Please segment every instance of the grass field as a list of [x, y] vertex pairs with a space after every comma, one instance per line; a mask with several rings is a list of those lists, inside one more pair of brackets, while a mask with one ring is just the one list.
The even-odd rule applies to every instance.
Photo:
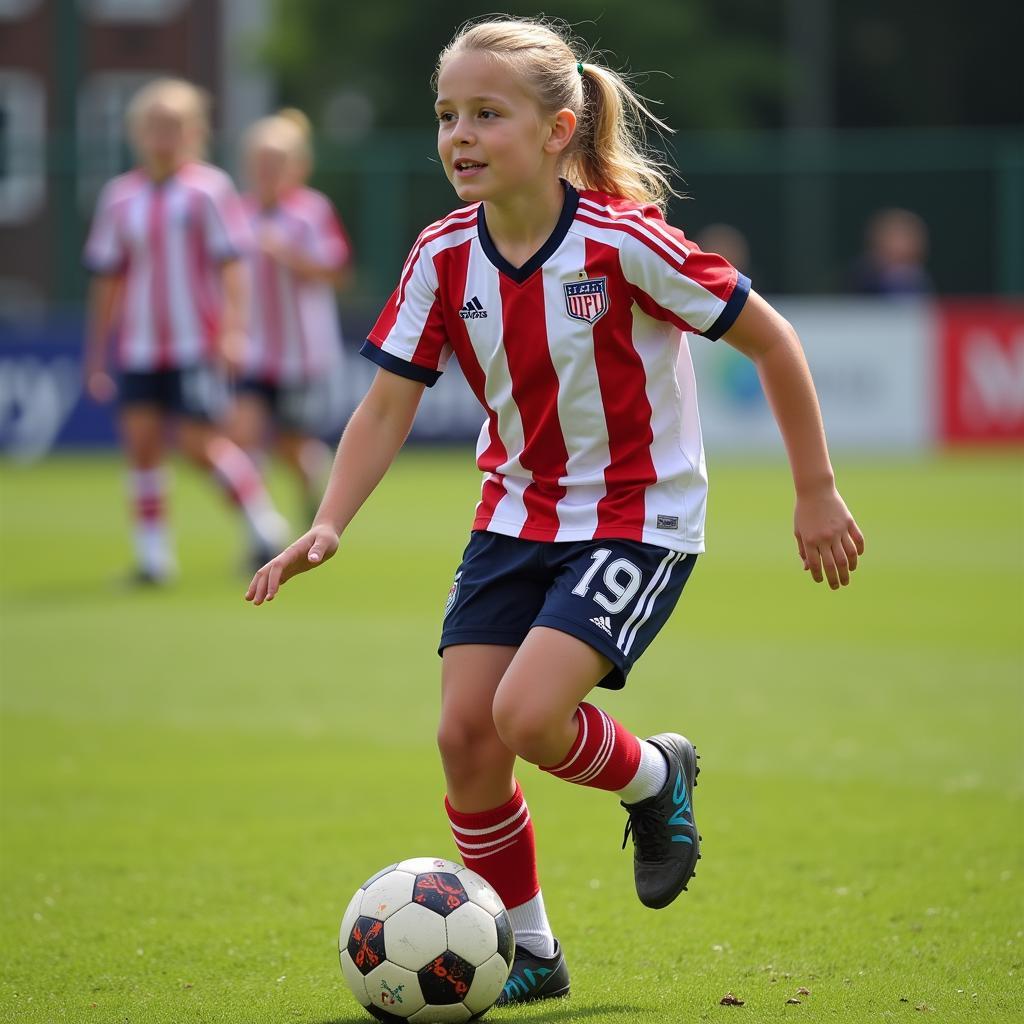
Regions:
[[[337, 967], [336, 928], [351, 891], [378, 867], [413, 854], [452, 856], [433, 737], [440, 664], [433, 652], [442, 608], [463, 544], [478, 483], [467, 452], [403, 455], [326, 569], [291, 584], [270, 607], [244, 605], [234, 521], [201, 480], [179, 469], [172, 507], [183, 573], [175, 588], [140, 594], [116, 585], [129, 560], [119, 465], [106, 457], [0, 467], [2, 514], [2, 968], [0, 1021], [350, 1024], [370, 1020], [349, 996]], [[674, 618], [619, 694], [604, 694], [607, 709], [641, 734], [678, 728], [697, 740], [704, 759], [696, 806], [705, 844], [697, 883], [668, 911], [648, 912], [634, 899], [629, 852], [619, 852], [624, 815], [609, 795], [567, 786], [524, 766], [521, 774], [537, 827], [545, 900], [574, 975], [570, 1001], [492, 1014], [493, 1020], [608, 1023], [680, 1021], [1019, 1021], [1024, 1018], [1024, 817], [1022, 813], [1024, 508], [1020, 459], [973, 454], [924, 462], [841, 462], [841, 485], [868, 538], [868, 553], [851, 589], [835, 594], [809, 583], [794, 555], [788, 478], [782, 466], [713, 465], [709, 544]], [[743, 1008], [718, 1004], [727, 991], [745, 1000]]]

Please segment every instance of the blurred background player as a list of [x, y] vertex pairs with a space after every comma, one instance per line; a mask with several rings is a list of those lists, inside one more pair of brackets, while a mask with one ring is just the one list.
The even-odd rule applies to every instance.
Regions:
[[869, 220], [865, 230], [865, 248], [853, 271], [851, 285], [854, 292], [875, 295], [925, 295], [934, 292], [934, 285], [925, 265], [928, 253], [928, 230], [924, 220], [917, 214], [907, 209], [889, 208], [876, 211]]
[[[226, 411], [226, 371], [242, 354], [248, 297], [248, 277], [241, 258], [251, 239], [240, 199], [226, 173], [200, 160], [208, 131], [207, 96], [184, 80], [158, 79], [138, 90], [128, 107], [127, 126], [138, 167], [109, 181], [100, 195], [85, 253], [85, 263], [95, 275], [90, 288], [85, 377], [88, 394], [99, 403], [118, 398], [120, 436], [129, 463], [138, 581], [164, 583], [176, 569], [166, 521], [166, 479], [163, 467], [169, 427], [174, 426], [179, 449], [196, 465], [210, 472], [239, 510], [249, 528], [251, 558], [257, 563], [275, 549], [285, 528], [251, 459], [215, 426]], [[116, 334], [113, 362], [118, 374], [116, 382], [108, 373], [108, 342]]]
[[312, 170], [309, 122], [299, 110], [289, 109], [253, 123], [245, 139], [245, 168], [249, 190], [243, 199], [256, 244], [249, 255], [252, 283], [249, 329], [230, 422], [231, 437], [254, 457], [267, 445], [273, 427], [278, 452], [299, 481], [308, 521], [315, 513], [332, 454], [319, 436], [335, 427], [333, 410], [336, 381], [341, 361], [341, 340], [334, 291], [346, 281], [351, 252], [349, 240], [328, 198], [305, 184]]

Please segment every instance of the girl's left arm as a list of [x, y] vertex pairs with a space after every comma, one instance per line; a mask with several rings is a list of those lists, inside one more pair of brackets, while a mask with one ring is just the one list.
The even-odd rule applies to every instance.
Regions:
[[796, 494], [794, 531], [803, 564], [817, 583], [826, 578], [832, 590], [848, 584], [864, 550], [864, 537], [838, 491], [829, 457], [819, 405], [810, 373], [798, 336], [792, 326], [757, 293], [752, 290], [741, 312], [723, 339], [755, 363], [763, 388], [783, 438], [792, 472]]
[[219, 342], [219, 354], [229, 371], [235, 371], [241, 366], [244, 356], [248, 318], [248, 308], [250, 283], [247, 269], [242, 259], [232, 259], [221, 263], [221, 278], [223, 301]]

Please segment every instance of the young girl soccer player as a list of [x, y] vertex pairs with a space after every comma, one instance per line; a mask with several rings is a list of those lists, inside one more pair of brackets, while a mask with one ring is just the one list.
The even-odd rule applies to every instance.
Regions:
[[263, 448], [271, 424], [275, 428], [278, 451], [296, 476], [311, 516], [315, 511], [330, 460], [330, 451], [318, 436], [332, 421], [332, 378], [339, 369], [342, 348], [333, 288], [341, 284], [350, 259], [350, 244], [328, 198], [304, 184], [312, 170], [309, 123], [299, 111], [285, 110], [256, 122], [246, 135], [245, 161], [250, 190], [244, 198], [255, 242], [249, 261], [253, 281], [250, 326], [231, 419], [231, 437], [252, 454]]
[[[110, 181], [102, 191], [85, 252], [86, 265], [93, 271], [85, 371], [87, 392], [98, 402], [119, 398], [119, 428], [130, 467], [138, 578], [158, 584], [172, 575], [174, 562], [165, 521], [164, 449], [166, 428], [174, 420], [182, 452], [211, 474], [237, 506], [249, 526], [254, 564], [264, 561], [282, 543], [284, 527], [250, 458], [214, 426], [226, 410], [225, 367], [240, 355], [246, 318], [247, 276], [240, 258], [250, 238], [239, 198], [226, 174], [199, 160], [207, 131], [206, 98], [200, 90], [188, 82], [162, 78], [143, 87], [132, 99], [126, 120], [139, 167]], [[107, 341], [116, 328], [118, 338], [114, 362], [120, 374], [116, 383], [107, 373]]]
[[641, 740], [587, 698], [595, 686], [616, 689], [669, 616], [702, 548], [706, 481], [686, 332], [726, 341], [754, 360], [786, 444], [796, 489], [795, 532], [803, 567], [835, 589], [848, 583], [864, 541], [835, 486], [813, 386], [795, 332], [723, 258], [699, 250], [661, 217], [668, 182], [640, 148], [634, 115], [649, 116], [617, 74], [577, 56], [563, 37], [545, 23], [512, 19], [465, 26], [440, 56], [437, 71], [438, 152], [463, 207], [422, 232], [406, 262], [396, 290], [362, 349], [381, 369], [343, 435], [325, 497], [311, 529], [256, 574], [246, 596], [257, 604], [274, 598], [282, 582], [331, 558], [342, 533], [404, 442], [424, 387], [435, 382], [453, 352], [487, 415], [476, 450], [484, 480], [468, 546], [450, 592], [442, 632], [442, 707], [438, 738], [447, 785], [446, 810], [461, 858], [495, 887], [510, 911], [518, 948], [501, 1003], [567, 994], [570, 980], [560, 946], [552, 935], [537, 877], [533, 830], [514, 768], [518, 757], [565, 781], [615, 792], [629, 815], [637, 894], [646, 907], [665, 908], [687, 886], [700, 852], [692, 800], [698, 766], [691, 741], [671, 731]]

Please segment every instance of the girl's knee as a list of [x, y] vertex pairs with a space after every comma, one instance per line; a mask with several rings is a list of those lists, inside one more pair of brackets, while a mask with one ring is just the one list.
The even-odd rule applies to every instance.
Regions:
[[499, 691], [495, 698], [492, 709], [495, 730], [505, 746], [524, 759], [536, 764], [544, 763], [545, 753], [550, 744], [552, 727], [551, 718], [545, 710], [517, 700], [512, 696]]
[[485, 758], [490, 748], [498, 742], [493, 729], [488, 723], [477, 722], [470, 718], [447, 715], [442, 717], [437, 733], [437, 746], [446, 765], [474, 764]]

